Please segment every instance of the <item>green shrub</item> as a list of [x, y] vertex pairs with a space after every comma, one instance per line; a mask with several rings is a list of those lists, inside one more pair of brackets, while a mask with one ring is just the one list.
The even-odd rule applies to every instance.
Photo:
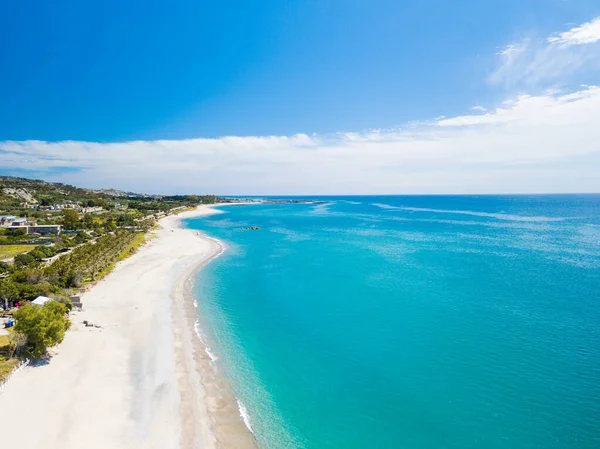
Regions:
[[19, 254], [14, 257], [14, 263], [15, 267], [20, 268], [33, 264], [37, 260], [33, 256], [28, 253], [24, 253], [26, 254]]

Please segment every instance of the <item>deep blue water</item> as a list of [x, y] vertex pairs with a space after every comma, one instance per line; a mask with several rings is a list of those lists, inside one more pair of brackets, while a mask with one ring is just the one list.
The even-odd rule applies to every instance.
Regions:
[[[261, 448], [327, 448], [488, 449], [501, 448], [596, 449], [600, 447], [600, 195], [563, 196], [398, 196], [325, 198], [326, 204], [224, 206], [222, 214], [188, 221], [188, 225], [224, 241], [229, 249], [200, 273], [196, 285], [201, 324], [247, 411]], [[259, 231], [240, 230], [249, 224], [261, 227]]]

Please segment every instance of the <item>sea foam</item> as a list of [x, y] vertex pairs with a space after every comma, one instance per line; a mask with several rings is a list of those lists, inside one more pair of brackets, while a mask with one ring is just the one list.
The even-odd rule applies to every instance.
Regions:
[[236, 398], [240, 414], [244, 423], [248, 429], [251, 433], [255, 433], [254, 432], [250, 423], [250, 417], [248, 412], [246, 408], [242, 402], [238, 399]]

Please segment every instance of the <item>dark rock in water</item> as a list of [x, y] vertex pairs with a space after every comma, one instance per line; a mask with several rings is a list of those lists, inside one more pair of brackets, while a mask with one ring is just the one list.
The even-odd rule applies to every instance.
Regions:
[[257, 230], [261, 229], [257, 226], [248, 226], [250, 227], [246, 227], [240, 228], [243, 230]]

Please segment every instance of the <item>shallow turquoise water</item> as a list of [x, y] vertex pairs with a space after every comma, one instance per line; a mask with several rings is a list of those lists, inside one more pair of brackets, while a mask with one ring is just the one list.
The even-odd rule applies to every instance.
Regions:
[[[257, 205], [222, 208], [225, 213], [187, 221], [189, 226], [225, 241], [229, 249], [199, 274], [196, 287], [202, 326], [248, 412], [253, 430], [263, 448], [512, 448], [600, 448], [600, 196], [585, 196], [379, 197], [326, 198], [325, 205]], [[260, 225], [260, 231], [240, 230], [247, 225]]]

